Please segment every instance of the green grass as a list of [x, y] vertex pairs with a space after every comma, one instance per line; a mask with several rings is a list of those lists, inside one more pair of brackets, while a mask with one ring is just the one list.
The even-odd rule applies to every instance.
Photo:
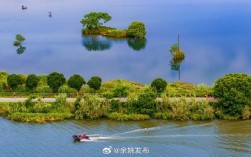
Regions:
[[70, 113], [26, 113], [16, 112], [7, 116], [8, 119], [16, 121], [27, 122], [42, 123], [50, 121], [59, 121], [72, 118], [74, 116]]
[[114, 112], [107, 115], [109, 116], [107, 116], [109, 119], [121, 121], [126, 121], [131, 120], [135, 121], [142, 120], [146, 120], [150, 119], [150, 116], [149, 115], [141, 114], [125, 114]]

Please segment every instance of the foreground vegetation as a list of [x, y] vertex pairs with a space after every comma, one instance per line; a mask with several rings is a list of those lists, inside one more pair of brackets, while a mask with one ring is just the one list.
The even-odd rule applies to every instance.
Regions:
[[[158, 78], [154, 79], [150, 85], [145, 85], [134, 82], [122, 80], [115, 80], [102, 83], [102, 79], [97, 76], [93, 76], [90, 80], [86, 81], [82, 76], [75, 74], [67, 80], [63, 74], [54, 72], [48, 75], [37, 76], [33, 74], [27, 76], [22, 74], [12, 74], [10, 75], [5, 72], [0, 72], [0, 86], [1, 96], [13, 96], [13, 92], [16, 96], [21, 95], [29, 98], [26, 102], [12, 103], [0, 103], [0, 115], [12, 120], [28, 122], [42, 122], [69, 119], [95, 119], [106, 118], [116, 120], [146, 120], [151, 118], [160, 119], [183, 120], [211, 120], [216, 118], [221, 119], [250, 119], [251, 113], [251, 90], [251, 80], [249, 75], [243, 74], [229, 74], [217, 80], [212, 88], [205, 85], [197, 85], [181, 82], [168, 83], [164, 79]], [[195, 96], [202, 97], [211, 95], [218, 99], [218, 102], [198, 101]], [[56, 102], [50, 103], [42, 102], [43, 97], [49, 97], [56, 97]], [[66, 102], [66, 97], [78, 97], [75, 102]], [[37, 96], [38, 101], [32, 101]], [[171, 97], [180, 98], [170, 100]], [[193, 98], [191, 100], [185, 99], [187, 97]], [[122, 101], [124, 97], [127, 101]]]

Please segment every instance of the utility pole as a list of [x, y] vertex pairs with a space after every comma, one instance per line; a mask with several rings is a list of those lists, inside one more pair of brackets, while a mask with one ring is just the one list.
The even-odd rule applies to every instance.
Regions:
[[[178, 33], [178, 51], [180, 51], [180, 37]], [[180, 80], [180, 65], [179, 68], [179, 72], [178, 70], [179, 76], [179, 82]]]

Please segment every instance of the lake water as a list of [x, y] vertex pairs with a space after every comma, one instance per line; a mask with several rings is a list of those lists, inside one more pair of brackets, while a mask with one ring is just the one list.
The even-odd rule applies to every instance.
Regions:
[[[142, 83], [150, 83], [155, 77], [162, 77], [169, 81], [174, 81], [178, 79], [178, 73], [170, 69], [170, 61], [172, 57], [168, 50], [171, 45], [177, 42], [177, 35], [180, 34], [180, 41], [181, 49], [186, 53], [186, 58], [181, 67], [181, 80], [194, 83], [205, 83], [210, 85], [219, 77], [231, 72], [243, 72], [251, 74], [251, 47], [250, 43], [251, 39], [251, 22], [250, 18], [251, 14], [251, 1], [247, 0], [236, 1], [232, 0], [212, 0], [208, 1], [204, 0], [178, 0], [180, 1], [170, 0], [166, 1], [160, 0], [128, 0], [124, 1], [118, 0], [108, 0], [102, 1], [94, 0], [90, 1], [84, 0], [21, 0], [0, 0], [1, 5], [0, 18], [0, 70], [5, 70], [10, 73], [24, 73], [47, 74], [51, 72], [56, 71], [63, 73], [68, 77], [75, 73], [81, 74], [86, 80], [92, 76], [97, 75], [102, 77], [104, 81], [115, 79], [123, 79], [141, 82]], [[84, 15], [93, 11], [98, 11], [107, 12], [113, 17], [106, 25], [124, 29], [133, 21], [141, 21], [145, 23], [147, 31], [146, 42], [141, 43], [137, 43], [125, 39], [121, 40], [115, 40], [102, 37], [82, 37], [81, 32], [82, 26], [80, 22]], [[12, 44], [15, 39], [15, 35], [21, 33], [27, 39], [23, 44], [26, 48], [25, 52], [21, 54], [17, 54], [16, 49]], [[21, 5], [28, 6], [26, 10], [21, 9]]]
[[[0, 117], [0, 147], [1, 157], [12, 157], [23, 156], [42, 157], [46, 156], [71, 157], [85, 157], [89, 156], [94, 157], [106, 156], [113, 157], [119, 156], [164, 157], [174, 156], [181, 157], [185, 156], [202, 157], [221, 156], [248, 157], [251, 153], [251, 120], [241, 121], [217, 121], [219, 120], [204, 122], [182, 122], [154, 120], [135, 122], [122, 122], [106, 120], [74, 121], [69, 121], [41, 124], [32, 124], [12, 122]], [[91, 136], [91, 141], [85, 142], [74, 142], [71, 135], [85, 131]], [[104, 155], [102, 150], [108, 147], [111, 151], [109, 155]], [[142, 154], [135, 152], [140, 149]], [[123, 155], [123, 149], [126, 150]], [[128, 153], [128, 147], [130, 151]]]

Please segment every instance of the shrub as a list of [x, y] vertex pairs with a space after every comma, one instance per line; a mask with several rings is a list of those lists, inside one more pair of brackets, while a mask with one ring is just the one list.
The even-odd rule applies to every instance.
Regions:
[[251, 108], [249, 106], [245, 106], [242, 111], [242, 119], [249, 119], [251, 115]]
[[50, 74], [49, 74], [47, 78], [47, 83], [53, 91], [55, 93], [57, 92], [60, 86], [64, 84], [66, 80], [63, 74], [57, 73], [58, 72], [54, 72]]
[[155, 93], [149, 88], [146, 89], [142, 92], [144, 93], [139, 94], [138, 99], [132, 103], [133, 107], [137, 113], [150, 115], [151, 116], [155, 113], [156, 109], [156, 101], [155, 101], [157, 96], [156, 93]]
[[144, 38], [146, 33], [146, 31], [145, 26], [143, 22], [141, 22], [135, 21], [131, 23], [131, 26], [130, 24], [127, 30], [127, 36], [131, 37], [140, 38]]
[[84, 101], [79, 102], [80, 104], [78, 108], [75, 113], [75, 119], [85, 119], [83, 118], [92, 119], [96, 119], [104, 117], [106, 117], [109, 109], [109, 102], [105, 100], [106, 101], [101, 101], [98, 97], [92, 96], [86, 96], [84, 99]]
[[219, 78], [215, 83], [214, 87], [213, 88], [213, 95], [215, 98], [219, 98], [219, 100], [216, 107], [221, 110], [222, 110], [224, 114], [227, 114], [233, 116], [240, 116], [245, 105], [250, 106], [251, 100], [251, 77], [250, 75], [242, 74], [236, 73], [238, 74], [228, 74], [223, 77], [224, 78]]
[[157, 78], [153, 80], [151, 84], [151, 87], [156, 89], [158, 93], [162, 93], [165, 89], [167, 85], [167, 82], [163, 79], [161, 78]]
[[15, 89], [19, 86], [17, 85], [22, 85], [22, 81], [23, 82], [21, 77], [19, 75], [15, 74], [12, 74], [7, 77], [7, 82], [9, 87], [14, 90]]
[[114, 93], [114, 97], [126, 97], [128, 94], [128, 87], [121, 86], [123, 87], [118, 87], [113, 91]]
[[86, 83], [83, 77], [77, 74], [74, 74], [74, 75], [70, 77], [67, 83], [68, 83], [69, 87], [76, 89], [78, 91], [81, 89], [82, 85]]
[[58, 91], [60, 93], [75, 93], [78, 91], [76, 89], [72, 88], [71, 88], [67, 85], [64, 85], [60, 86], [60, 87]]
[[39, 80], [39, 79], [35, 74], [32, 74], [28, 75], [28, 76], [26, 80], [26, 87], [30, 90], [32, 90], [37, 87]]
[[97, 76], [93, 76], [88, 82], [89, 83], [87, 83], [89, 87], [97, 91], [98, 90], [99, 90], [101, 86], [102, 80], [101, 78]]

